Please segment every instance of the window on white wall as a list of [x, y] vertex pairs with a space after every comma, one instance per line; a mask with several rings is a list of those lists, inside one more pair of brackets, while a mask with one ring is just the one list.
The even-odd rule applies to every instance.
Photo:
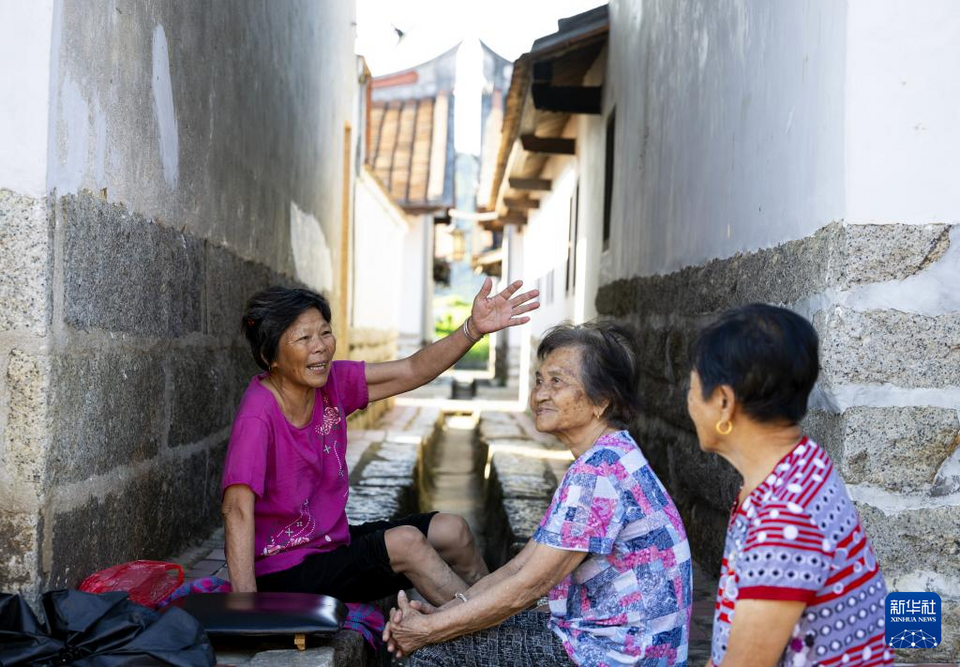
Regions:
[[602, 247], [604, 251], [609, 249], [611, 230], [611, 213], [613, 198], [615, 144], [616, 110], [612, 109], [608, 117], [606, 131], [606, 148], [605, 157], [604, 190], [603, 237]]

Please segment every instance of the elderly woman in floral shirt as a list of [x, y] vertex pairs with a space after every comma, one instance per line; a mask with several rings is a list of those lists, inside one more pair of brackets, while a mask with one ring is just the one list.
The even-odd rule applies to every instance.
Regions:
[[[614, 664], [683, 665], [687, 663], [692, 577], [690, 550], [678, 511], [626, 428], [638, 411], [636, 354], [629, 333], [612, 324], [556, 327], [545, 336], [537, 352], [541, 362], [530, 398], [538, 430], [557, 436], [577, 457], [565, 475], [536, 533], [518, 556], [438, 609], [398, 596], [399, 609], [393, 610], [384, 636], [393, 652], [411, 654], [410, 666], [442, 665], [471, 666], [571, 664], [592, 666]], [[540, 596], [549, 592], [549, 614], [530, 609]]]

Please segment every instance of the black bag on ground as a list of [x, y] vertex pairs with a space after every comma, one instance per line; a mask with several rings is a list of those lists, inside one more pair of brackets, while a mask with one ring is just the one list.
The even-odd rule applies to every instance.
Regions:
[[175, 608], [162, 614], [129, 601], [126, 593], [118, 592], [95, 595], [74, 590], [59, 590], [43, 594], [42, 602], [45, 618], [43, 622], [38, 621], [32, 610], [20, 596], [0, 593], [0, 667], [10, 667], [14, 665], [76, 665], [80, 667], [119, 667], [137, 665], [173, 665], [181, 667], [210, 666], [215, 664], [215, 655], [204, 630], [192, 616]]

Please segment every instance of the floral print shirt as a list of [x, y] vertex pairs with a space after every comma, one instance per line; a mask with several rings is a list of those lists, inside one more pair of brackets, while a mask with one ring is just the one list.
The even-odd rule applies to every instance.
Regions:
[[550, 628], [561, 640], [570, 658], [578, 665], [686, 665], [692, 594], [692, 570], [689, 546], [679, 512], [628, 431], [619, 431], [602, 437], [569, 467], [533, 537], [536, 542], [559, 549], [588, 552], [582, 563], [550, 592]]

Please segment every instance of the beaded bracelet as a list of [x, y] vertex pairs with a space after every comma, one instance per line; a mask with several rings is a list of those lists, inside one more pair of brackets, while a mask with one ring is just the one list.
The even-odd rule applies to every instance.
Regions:
[[471, 335], [469, 331], [468, 324], [470, 320], [470, 316], [464, 322], [462, 326], [462, 331], [466, 337], [472, 344], [476, 344], [483, 337], [482, 333], [480, 337], [475, 338]]

